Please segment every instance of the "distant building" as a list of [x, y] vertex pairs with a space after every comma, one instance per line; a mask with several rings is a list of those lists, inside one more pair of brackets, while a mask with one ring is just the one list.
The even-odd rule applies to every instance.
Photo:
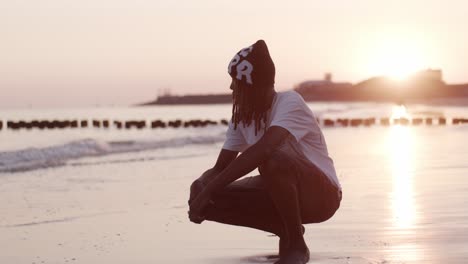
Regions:
[[333, 82], [331, 73], [325, 73], [324, 79], [320, 80], [310, 80], [302, 82], [295, 86], [294, 90], [303, 96], [304, 100], [308, 101], [321, 100], [325, 99], [329, 100], [330, 95], [331, 96], [335, 97], [337, 92], [339, 93], [352, 87], [352, 84], [347, 82]]
[[443, 82], [443, 77], [442, 70], [438, 69], [433, 69], [427, 68], [429, 69], [424, 70], [414, 73], [411, 77], [413, 78], [422, 79], [430, 81], [436, 81]]
[[321, 87], [328, 86], [333, 83], [332, 80], [332, 75], [331, 73], [327, 73], [324, 75], [324, 79], [320, 80], [309, 80], [302, 82], [295, 87], [294, 89], [299, 92], [299, 90], [309, 89], [313, 88], [317, 88]]
[[330, 73], [325, 73], [325, 79], [324, 77], [325, 81], [329, 82], [332, 82], [332, 74]]

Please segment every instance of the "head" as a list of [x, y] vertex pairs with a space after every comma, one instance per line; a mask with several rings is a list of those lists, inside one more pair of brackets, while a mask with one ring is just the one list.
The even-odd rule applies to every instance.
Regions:
[[275, 66], [269, 54], [267, 46], [263, 40], [259, 40], [253, 45], [243, 49], [238, 52], [231, 61], [228, 67], [228, 71], [232, 79], [231, 87], [233, 97], [232, 120], [236, 129], [239, 122], [248, 127], [253, 121], [255, 124], [255, 133], [261, 129], [267, 118], [266, 114], [270, 107], [275, 94], [274, 88]]

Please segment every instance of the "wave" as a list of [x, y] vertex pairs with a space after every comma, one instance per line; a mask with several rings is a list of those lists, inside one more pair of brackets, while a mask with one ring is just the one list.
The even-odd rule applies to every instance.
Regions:
[[29, 148], [16, 151], [0, 152], [0, 173], [29, 171], [44, 168], [49, 168], [67, 165], [68, 161], [81, 158], [131, 152], [135, 152], [165, 148], [176, 148], [194, 144], [198, 144], [205, 145], [218, 143], [224, 141], [224, 134], [208, 136], [190, 136], [161, 140], [140, 140], [136, 141], [132, 140], [120, 141], [102, 141], [94, 139], [85, 139], [74, 141], [61, 145], [39, 148]]

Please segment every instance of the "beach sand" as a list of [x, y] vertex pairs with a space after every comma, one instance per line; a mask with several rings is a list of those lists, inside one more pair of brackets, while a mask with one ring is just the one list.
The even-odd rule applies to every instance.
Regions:
[[[274, 263], [267, 256], [277, 254], [278, 239], [262, 231], [207, 222], [197, 225], [190, 223], [187, 216], [188, 207], [187, 203], [189, 184], [213, 164], [221, 147], [220, 143], [202, 147], [193, 145], [180, 148], [80, 159], [62, 167], [0, 175], [0, 263], [244, 263]], [[465, 207], [468, 200], [468, 126], [457, 127], [416, 127], [332, 128], [323, 130], [343, 188], [343, 199], [341, 207], [334, 217], [325, 223], [306, 225], [305, 237], [311, 252], [311, 263], [466, 263], [468, 256], [468, 212]], [[172, 158], [160, 158], [163, 151], [170, 152]]]

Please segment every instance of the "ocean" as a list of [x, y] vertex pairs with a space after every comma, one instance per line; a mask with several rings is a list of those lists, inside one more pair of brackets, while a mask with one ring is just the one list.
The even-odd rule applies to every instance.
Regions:
[[[231, 105], [215, 105], [134, 107], [120, 108], [62, 109], [40, 110], [0, 110], [0, 117], [5, 123], [5, 128], [0, 133], [0, 172], [10, 172], [39, 169], [57, 166], [64, 166], [76, 159], [92, 156], [97, 157], [103, 157], [118, 153], [129, 153], [150, 150], [179, 148], [195, 144], [202, 148], [206, 145], [222, 142], [224, 138], [225, 127], [221, 124], [200, 128], [149, 128], [150, 120], [161, 120], [165, 122], [176, 120], [186, 121], [193, 120], [213, 120], [218, 122], [223, 119], [229, 120]], [[390, 104], [364, 103], [313, 103], [309, 105], [318, 119], [361, 118], [377, 118], [394, 117], [397, 106]], [[49, 129], [43, 130], [36, 129], [10, 130], [6, 128], [6, 121], [17, 121], [48, 120], [88, 120], [88, 128]], [[406, 116], [429, 118], [445, 117], [449, 119], [460, 117], [468, 117], [468, 107], [450, 107], [415, 105], [407, 109]], [[112, 122], [117, 120], [121, 121], [136, 120], [144, 120], [149, 126], [143, 129], [117, 129]], [[110, 124], [109, 128], [92, 128], [92, 120], [109, 120]]]
[[[212, 223], [190, 224], [186, 216], [188, 191], [191, 182], [214, 163], [224, 140], [226, 125], [220, 124], [198, 127], [119, 129], [112, 125], [114, 120], [145, 120], [148, 124], [153, 120], [215, 120], [230, 119], [231, 105], [185, 105], [180, 106], [116, 107], [101, 108], [0, 110], [0, 118], [4, 123], [0, 136], [0, 240], [0, 263], [273, 263], [267, 256], [277, 251], [277, 240], [262, 232]], [[468, 214], [466, 207], [468, 200], [468, 124], [452, 124], [453, 118], [468, 118], [468, 107], [418, 104], [403, 106], [380, 103], [308, 103], [319, 120], [375, 118], [378, 123], [368, 126], [323, 125], [323, 131], [343, 189], [343, 204], [334, 217], [325, 223], [306, 226], [306, 238], [311, 250], [311, 263], [465, 263], [468, 258]], [[59, 120], [96, 120], [110, 120], [110, 128], [84, 128], [11, 130], [6, 128], [6, 121]], [[434, 118], [434, 124], [383, 125], [377, 121], [381, 118], [402, 118]], [[447, 118], [447, 124], [438, 124], [439, 117]]]

